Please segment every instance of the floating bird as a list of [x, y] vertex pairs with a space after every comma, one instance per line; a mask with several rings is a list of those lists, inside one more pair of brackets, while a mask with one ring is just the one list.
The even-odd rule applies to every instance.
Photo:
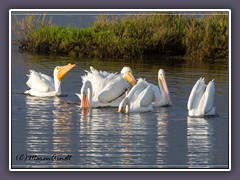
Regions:
[[118, 112], [126, 113], [135, 112], [142, 112], [153, 111], [153, 103], [154, 92], [152, 86], [147, 82], [144, 79], [140, 78], [137, 83], [130, 91], [128, 94], [121, 102], [118, 109]]
[[139, 112], [152, 111], [153, 107], [157, 107], [170, 105], [172, 104], [169, 91], [168, 88], [165, 77], [165, 73], [163, 69], [159, 69], [158, 74], [158, 86], [150, 83], [141, 78], [138, 81], [137, 85], [136, 85], [132, 88], [127, 96], [121, 103], [118, 110], [120, 112]]
[[169, 90], [168, 89], [168, 88], [165, 76], [165, 71], [163, 69], [159, 69], [158, 74], [158, 86], [151, 84], [152, 88], [153, 88], [154, 92], [153, 106], [156, 107], [171, 105], [172, 104]]
[[61, 82], [64, 77], [75, 65], [76, 64], [70, 64], [63, 66], [56, 66], [53, 72], [53, 78], [49, 76], [33, 70], [28, 71], [30, 72], [29, 76], [27, 73], [27, 75], [29, 78], [26, 84], [30, 89], [30, 90], [25, 91], [25, 94], [29, 94], [33, 96], [43, 97], [56, 96], [61, 95]]
[[188, 110], [188, 115], [191, 116], [195, 117], [212, 115], [216, 115], [215, 108], [214, 106], [213, 108], [214, 100], [214, 92], [215, 94], [214, 80], [210, 81], [207, 86], [204, 81], [204, 78], [200, 78], [195, 84], [193, 87], [189, 97], [187, 106]]
[[117, 107], [121, 101], [125, 96], [125, 92], [130, 89], [130, 88], [136, 84], [136, 81], [133, 75], [131, 68], [127, 67], [125, 67], [121, 70], [121, 74], [113, 73], [109, 73], [105, 71], [99, 71], [95, 69], [92, 67], [90, 67], [90, 71], [86, 71], [87, 73], [86, 75], [82, 76], [82, 80], [83, 84], [81, 90], [81, 94], [76, 94], [81, 100], [81, 108], [89, 108], [89, 104], [92, 107], [107, 107], [105, 106]]

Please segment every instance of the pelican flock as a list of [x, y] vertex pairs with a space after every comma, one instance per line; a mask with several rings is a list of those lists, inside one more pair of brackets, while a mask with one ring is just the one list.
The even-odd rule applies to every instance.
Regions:
[[33, 70], [30, 70], [30, 74], [26, 76], [28, 76], [28, 80], [26, 83], [26, 85], [31, 89], [26, 91], [25, 90], [25, 94], [29, 94], [33, 96], [42, 97], [56, 96], [61, 95], [61, 82], [64, 77], [75, 65], [76, 64], [70, 64], [63, 66], [56, 66], [53, 72], [53, 78], [49, 76]]
[[[80, 109], [104, 107], [118, 107], [118, 112], [128, 113], [133, 112], [140, 112], [153, 111], [155, 107], [168, 106], [172, 105], [172, 101], [166, 80], [164, 69], [159, 69], [158, 74], [158, 86], [147, 82], [145, 79], [139, 78], [137, 83], [130, 67], [123, 67], [120, 73], [112, 73], [105, 71], [98, 71], [91, 66], [90, 71], [86, 71], [85, 75], [81, 76], [82, 80], [82, 86], [79, 94], [75, 93], [81, 100]], [[53, 78], [49, 76], [33, 70], [30, 70], [26, 84], [30, 89], [24, 92], [32, 96], [43, 97], [58, 96], [62, 94], [61, 89], [61, 82], [64, 77], [76, 64], [67, 64], [69, 65], [55, 67], [53, 73]], [[200, 78], [195, 84], [192, 89], [187, 104], [188, 116], [195, 117], [207, 116], [212, 115], [216, 115], [216, 111], [214, 106], [214, 97], [215, 91], [214, 80], [210, 81], [206, 86], [204, 78]]]

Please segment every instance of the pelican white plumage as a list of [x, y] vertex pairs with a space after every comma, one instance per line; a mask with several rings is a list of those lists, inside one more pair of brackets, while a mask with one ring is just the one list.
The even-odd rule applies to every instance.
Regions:
[[165, 77], [165, 73], [163, 69], [159, 69], [158, 74], [158, 86], [150, 83], [141, 78], [138, 81], [137, 85], [134, 86], [130, 91], [126, 98], [120, 103], [118, 111], [121, 112], [137, 112], [152, 111], [153, 107], [157, 107], [170, 105], [172, 104], [170, 94]]
[[133, 112], [142, 112], [153, 111], [153, 105], [152, 100], [153, 102], [154, 92], [152, 86], [147, 82], [144, 79], [140, 78], [135, 86], [131, 89], [129, 93], [121, 102], [118, 109], [118, 112], [128, 113]]
[[113, 73], [109, 73], [105, 71], [99, 71], [95, 69], [92, 67], [90, 67], [90, 71], [86, 71], [87, 73], [86, 75], [82, 76], [82, 80], [83, 84], [81, 90], [81, 94], [76, 94], [81, 100], [81, 107], [84, 108], [89, 108], [90, 103], [92, 108], [93, 107], [107, 107], [105, 106], [117, 107], [121, 101], [125, 96], [125, 92], [137, 83], [133, 75], [131, 68], [127, 67], [125, 67], [121, 70], [121, 74]]
[[172, 104], [170, 94], [166, 80], [165, 75], [165, 71], [163, 69], [159, 69], [158, 74], [158, 86], [151, 84], [152, 88], [153, 88], [154, 92], [153, 106], [156, 107], [171, 105]]
[[204, 78], [200, 78], [195, 84], [193, 87], [189, 97], [187, 106], [188, 110], [188, 115], [191, 116], [196, 117], [208, 115], [216, 115], [215, 107], [213, 107], [214, 101], [214, 95], [215, 91], [214, 80], [210, 81], [207, 86], [205, 83]]
[[53, 72], [53, 78], [49, 76], [33, 70], [30, 70], [30, 74], [26, 76], [30, 77], [26, 83], [26, 85], [31, 89], [26, 91], [25, 90], [25, 94], [29, 94], [33, 96], [42, 97], [47, 97], [61, 95], [61, 82], [64, 77], [75, 65], [76, 64], [70, 64], [63, 66], [56, 66]]

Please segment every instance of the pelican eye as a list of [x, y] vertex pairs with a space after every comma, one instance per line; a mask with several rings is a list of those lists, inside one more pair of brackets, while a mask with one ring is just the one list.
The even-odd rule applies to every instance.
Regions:
[[56, 69], [59, 70], [61, 69], [58, 65]]

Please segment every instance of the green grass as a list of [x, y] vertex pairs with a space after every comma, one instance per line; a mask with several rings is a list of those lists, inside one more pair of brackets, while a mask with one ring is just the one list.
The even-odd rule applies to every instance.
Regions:
[[228, 62], [228, 15], [225, 14], [219, 15], [214, 14], [197, 18], [194, 16], [172, 15], [166, 15], [156, 14], [154, 15], [139, 15], [120, 17], [113, 16], [109, 18], [109, 16], [98, 16], [95, 22], [92, 26], [84, 28], [79, 28], [63, 27], [54, 25], [50, 22], [45, 22], [45, 16], [37, 18], [30, 15], [21, 20], [16, 19], [13, 27], [18, 39], [18, 45], [21, 50], [37, 54], [51, 54], [67, 56], [82, 57], [112, 58], [129, 59], [170, 57], [175, 56], [194, 61], [209, 61], [214, 62], [223, 61]]

